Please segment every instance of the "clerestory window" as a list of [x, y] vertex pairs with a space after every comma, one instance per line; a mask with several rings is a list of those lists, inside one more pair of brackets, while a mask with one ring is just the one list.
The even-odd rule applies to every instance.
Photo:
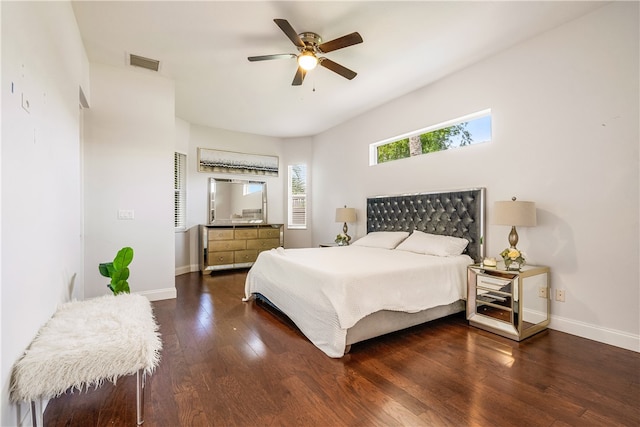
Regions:
[[434, 152], [491, 141], [491, 110], [484, 110], [479, 112], [438, 124], [402, 135], [374, 143], [370, 145], [370, 166], [386, 162]]

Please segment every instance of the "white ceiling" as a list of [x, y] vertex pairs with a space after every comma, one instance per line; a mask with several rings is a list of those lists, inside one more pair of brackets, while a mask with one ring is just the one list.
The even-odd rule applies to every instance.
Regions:
[[[236, 131], [280, 137], [291, 137], [315, 135], [375, 107], [430, 83], [529, 38], [596, 9], [607, 3], [544, 1], [531, 2], [383, 1], [253, 1], [76, 1], [73, 7], [88, 56], [91, 61], [125, 68], [128, 52], [161, 61], [160, 74], [175, 80], [176, 115], [192, 123]], [[319, 33], [325, 42], [358, 30], [365, 43], [328, 53], [327, 57], [358, 73], [357, 77], [350, 81], [322, 67], [309, 72], [302, 86], [291, 86], [297, 65], [294, 59], [248, 62], [247, 56], [297, 52], [295, 47], [274, 22], [274, 18], [285, 18], [298, 33], [308, 31]], [[147, 70], [136, 68], [137, 72], [152, 73]]]

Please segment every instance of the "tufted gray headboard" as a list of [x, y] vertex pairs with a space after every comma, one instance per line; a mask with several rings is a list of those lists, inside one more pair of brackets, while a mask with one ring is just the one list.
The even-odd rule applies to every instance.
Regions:
[[380, 196], [367, 198], [367, 233], [377, 231], [410, 231], [417, 230], [429, 233], [466, 238], [470, 242], [465, 252], [478, 263], [484, 256], [484, 208], [485, 191], [484, 187], [471, 189], [433, 193], [426, 193], [391, 196]]

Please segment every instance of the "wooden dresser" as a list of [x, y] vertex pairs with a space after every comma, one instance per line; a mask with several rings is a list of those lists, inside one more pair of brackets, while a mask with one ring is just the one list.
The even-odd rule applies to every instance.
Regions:
[[218, 226], [200, 225], [200, 269], [202, 273], [209, 271], [251, 267], [260, 252], [283, 246], [283, 224], [262, 224], [258, 225], [252, 224], [242, 225]]

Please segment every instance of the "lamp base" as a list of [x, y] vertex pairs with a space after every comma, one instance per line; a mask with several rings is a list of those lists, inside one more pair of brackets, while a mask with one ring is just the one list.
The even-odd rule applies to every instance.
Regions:
[[510, 247], [515, 249], [519, 239], [515, 226], [512, 226], [512, 228], [509, 234], [508, 240], [510, 244]]
[[343, 233], [346, 237], [345, 244], [348, 245], [350, 244], [351, 237], [347, 234], [348, 228], [346, 221], [343, 226]]

